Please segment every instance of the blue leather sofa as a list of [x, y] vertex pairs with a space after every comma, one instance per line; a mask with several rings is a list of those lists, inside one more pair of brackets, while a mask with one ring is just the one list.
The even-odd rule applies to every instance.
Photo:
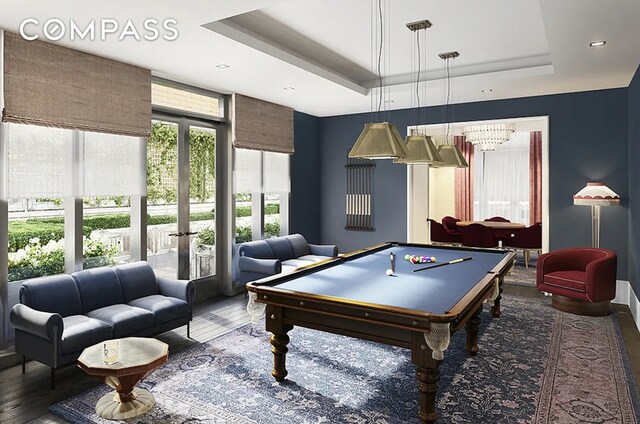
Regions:
[[192, 318], [192, 303], [195, 293], [194, 283], [190, 281], [169, 279], [156, 276], [152, 268], [145, 262], [135, 262], [113, 267], [104, 267], [85, 270], [74, 273], [32, 279], [23, 283], [19, 291], [20, 303], [13, 307], [10, 313], [10, 321], [15, 328], [15, 351], [23, 356], [22, 372], [25, 373], [25, 359], [33, 359], [51, 367], [51, 384], [54, 388], [55, 369], [74, 362], [85, 348], [105, 340], [133, 336], [151, 336], [187, 324], [187, 338], [190, 334], [189, 322]]
[[319, 245], [309, 244], [300, 233], [286, 236], [248, 242], [241, 244], [239, 248], [238, 273], [238, 281], [243, 284], [283, 272], [290, 272], [300, 267], [338, 256], [338, 249], [336, 245]]

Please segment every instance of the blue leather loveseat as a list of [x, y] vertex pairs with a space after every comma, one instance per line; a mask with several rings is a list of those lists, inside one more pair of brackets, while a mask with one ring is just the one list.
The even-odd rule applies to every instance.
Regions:
[[285, 236], [242, 243], [239, 248], [238, 273], [238, 281], [243, 284], [283, 272], [291, 272], [297, 268], [338, 256], [338, 248], [334, 245], [319, 245], [309, 244], [303, 236], [299, 234]]
[[136, 262], [118, 266], [89, 269], [73, 273], [32, 279], [23, 283], [19, 291], [20, 303], [13, 307], [10, 314], [10, 320], [15, 329], [15, 351], [23, 356], [22, 370], [25, 371], [25, 359], [34, 359], [50, 367], [52, 389], [56, 369], [74, 362], [85, 348], [105, 340], [133, 336], [149, 336], [161, 333], [186, 324], [189, 338], [189, 323], [192, 318], [192, 300], [195, 294], [195, 287], [192, 281], [168, 279], [156, 276], [152, 268], [145, 262]]

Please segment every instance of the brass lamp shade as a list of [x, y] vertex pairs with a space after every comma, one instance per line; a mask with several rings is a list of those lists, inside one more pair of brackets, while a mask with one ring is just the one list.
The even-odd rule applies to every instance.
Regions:
[[395, 125], [386, 122], [381, 123], [375, 123], [365, 124], [364, 129], [356, 141], [354, 145], [347, 156], [350, 158], [383, 159], [404, 158], [408, 156], [408, 152]]
[[437, 163], [431, 166], [442, 168], [447, 167], [465, 168], [469, 166], [467, 162], [457, 146], [450, 144], [443, 144], [438, 147], [438, 152], [442, 159], [442, 163]]
[[404, 158], [394, 159], [394, 163], [409, 164], [430, 164], [441, 163], [442, 159], [431, 138], [427, 136], [414, 134], [415, 135], [408, 135], [405, 140], [405, 145], [408, 152], [408, 156]]

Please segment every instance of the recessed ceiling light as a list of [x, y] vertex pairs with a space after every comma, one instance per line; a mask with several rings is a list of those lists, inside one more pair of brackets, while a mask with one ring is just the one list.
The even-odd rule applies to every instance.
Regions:
[[285, 91], [291, 91], [295, 90], [295, 87], [291, 86], [288, 86], [283, 88]]
[[215, 66], [220, 69], [225, 69], [230, 67], [229, 65], [222, 63]]
[[485, 88], [487, 89], [482, 89], [481, 92], [487, 94], [487, 93], [491, 93], [493, 90], [489, 88]]
[[589, 43], [590, 47], [595, 47], [604, 46], [606, 44], [606, 40], [602, 40], [600, 41], [596, 41]]

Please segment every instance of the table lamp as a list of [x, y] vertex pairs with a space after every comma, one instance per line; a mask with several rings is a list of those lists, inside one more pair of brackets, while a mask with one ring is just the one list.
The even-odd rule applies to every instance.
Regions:
[[600, 207], [616, 205], [620, 204], [620, 197], [616, 193], [601, 182], [588, 182], [586, 186], [573, 196], [574, 201], [574, 205], [582, 205], [591, 206], [592, 220], [592, 247], [599, 247], [600, 225]]

